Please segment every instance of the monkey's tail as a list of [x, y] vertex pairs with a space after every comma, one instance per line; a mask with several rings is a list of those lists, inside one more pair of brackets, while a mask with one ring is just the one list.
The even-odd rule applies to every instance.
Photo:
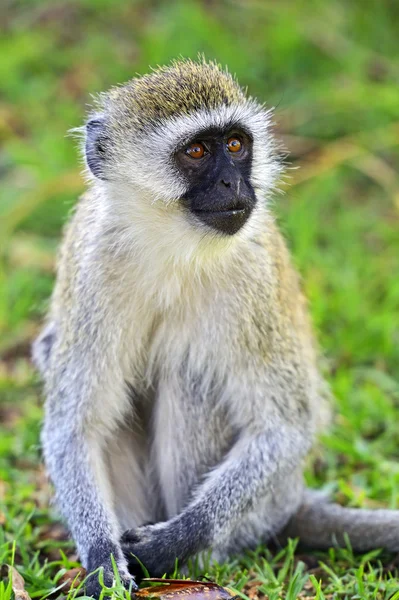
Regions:
[[345, 507], [329, 502], [325, 495], [318, 492], [306, 489], [303, 502], [284, 530], [283, 537], [298, 538], [301, 544], [316, 549], [325, 549], [332, 546], [346, 547], [346, 535], [354, 551], [364, 552], [373, 549], [382, 548], [395, 552], [399, 551], [399, 510], [378, 509], [374, 510], [350, 508]]

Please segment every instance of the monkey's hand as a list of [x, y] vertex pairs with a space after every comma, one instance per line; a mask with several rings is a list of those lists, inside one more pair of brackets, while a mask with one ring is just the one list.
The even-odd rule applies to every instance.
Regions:
[[[88, 561], [87, 570], [89, 574], [85, 583], [85, 595], [99, 598], [104, 587], [109, 588], [115, 587], [118, 583], [118, 578], [125, 589], [134, 593], [138, 588], [133, 576], [127, 570], [125, 560], [122, 565], [120, 560], [113, 563], [109, 555], [104, 558], [90, 556]], [[115, 573], [114, 564], [117, 564], [117, 573]]]
[[140, 562], [145, 566], [151, 576], [156, 577], [160, 577], [173, 571], [175, 566], [176, 557], [181, 558], [181, 552], [182, 548], [179, 542], [178, 527], [175, 529], [172, 525], [172, 521], [151, 525], [147, 525], [134, 529], [125, 531], [121, 539], [121, 546], [128, 564], [129, 572], [139, 581], [144, 575]]

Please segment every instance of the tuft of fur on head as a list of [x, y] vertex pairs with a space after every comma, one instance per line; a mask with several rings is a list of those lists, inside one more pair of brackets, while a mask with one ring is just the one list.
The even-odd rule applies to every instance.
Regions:
[[186, 115], [204, 109], [211, 110], [221, 106], [229, 106], [235, 103], [244, 103], [245, 95], [237, 82], [227, 71], [223, 71], [218, 64], [212, 62], [184, 60], [174, 61], [170, 66], [161, 67], [148, 74], [134, 79], [122, 86], [112, 88], [109, 92], [100, 96], [98, 107], [108, 113], [110, 118], [110, 126], [118, 129], [121, 125], [139, 130], [145, 129], [177, 115]]
[[[177, 256], [195, 256], [198, 249], [203, 256], [214, 256], [218, 249], [229, 248], [238, 240], [253, 234], [261, 215], [266, 211], [265, 199], [274, 187], [281, 169], [277, 148], [270, 130], [271, 112], [246, 95], [235, 79], [217, 64], [204, 61], [179, 60], [100, 95], [95, 110], [85, 127], [86, 161], [91, 170], [90, 174], [102, 203], [101, 212], [105, 215], [110, 228], [123, 230], [123, 247], [159, 248], [174, 260]], [[233, 239], [211, 231], [204, 226], [191, 223], [183, 213], [178, 201], [187, 192], [187, 184], [174, 159], [175, 153], [203, 131], [214, 127], [223, 129], [238, 127], [248, 132], [253, 140], [253, 153], [251, 182], [260, 201], [249, 220]]]

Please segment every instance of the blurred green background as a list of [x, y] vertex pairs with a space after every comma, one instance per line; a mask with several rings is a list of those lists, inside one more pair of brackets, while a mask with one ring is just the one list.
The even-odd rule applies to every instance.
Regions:
[[228, 66], [250, 93], [275, 108], [275, 132], [288, 148], [289, 177], [272, 203], [300, 270], [325, 358], [325, 369], [337, 398], [337, 424], [308, 469], [308, 480], [315, 485], [334, 485], [343, 503], [399, 506], [399, 275], [399, 4], [396, 0], [220, 1], [85, 1], [3, 0], [0, 10], [0, 416], [0, 524], [5, 524], [4, 551], [7, 557], [13, 537], [23, 536], [27, 545], [19, 560], [25, 567], [31, 552], [40, 546], [40, 528], [47, 519], [47, 500], [40, 463], [38, 432], [41, 415], [40, 387], [29, 361], [29, 346], [44, 314], [54, 278], [54, 256], [63, 225], [83, 187], [78, 151], [67, 130], [82, 123], [90, 95], [179, 56], [196, 58], [199, 52]]

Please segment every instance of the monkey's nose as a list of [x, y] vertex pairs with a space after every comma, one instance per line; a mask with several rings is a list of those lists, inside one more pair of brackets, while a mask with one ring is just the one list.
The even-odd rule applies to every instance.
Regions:
[[222, 187], [229, 188], [234, 188], [234, 189], [238, 195], [239, 194], [241, 185], [243, 181], [241, 177], [236, 178], [232, 177], [225, 176], [221, 178], [219, 183]]
[[220, 182], [223, 185], [228, 188], [232, 187], [231, 186], [231, 182], [229, 180], [225, 179], [221, 179]]

